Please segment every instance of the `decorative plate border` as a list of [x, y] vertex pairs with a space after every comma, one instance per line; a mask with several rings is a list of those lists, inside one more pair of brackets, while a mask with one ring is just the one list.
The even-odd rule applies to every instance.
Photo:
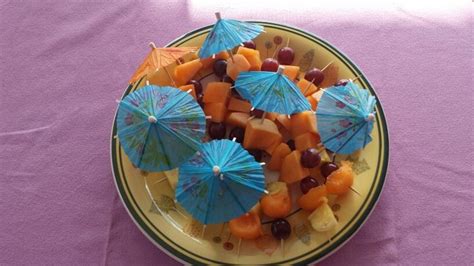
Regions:
[[[383, 188], [387, 171], [389, 159], [389, 141], [387, 125], [384, 113], [379, 99], [370, 83], [356, 65], [349, 60], [348, 57], [326, 41], [312, 34], [300, 29], [294, 27], [272, 22], [254, 21], [250, 21], [265, 26], [291, 32], [305, 38], [317, 43], [324, 47], [343, 62], [352, 72], [355, 76], [359, 76], [362, 83], [377, 99], [377, 115], [378, 133], [380, 137], [379, 153], [376, 174], [379, 178], [375, 179], [369, 191], [368, 196], [363, 202], [361, 207], [350, 221], [345, 226], [352, 226], [343, 236], [333, 242], [322, 251], [316, 252], [328, 243], [325, 243], [311, 251], [294, 258], [275, 263], [292, 263], [305, 264], [320, 261], [334, 252], [345, 244], [360, 228], [372, 212], [378, 200]], [[156, 245], [167, 254], [184, 263], [200, 264], [209, 263], [223, 264], [217, 261], [197, 255], [188, 250], [179, 250], [179, 246], [166, 236], [148, 220], [143, 210], [141, 210], [130, 192], [128, 185], [123, 177], [122, 161], [119, 142], [112, 136], [116, 135], [116, 122], [117, 109], [112, 127], [111, 144], [111, 159], [112, 169], [116, 186], [122, 201], [132, 219], [143, 233]], [[190, 32], [178, 38], [166, 46], [175, 46], [189, 39], [208, 32], [213, 25], [209, 25]], [[136, 89], [141, 80], [129, 85], [122, 96], [122, 99], [128, 94]], [[362, 210], [365, 210], [361, 217], [353, 224], [355, 218], [359, 215]], [[342, 228], [335, 236], [336, 237], [346, 229]], [[161, 235], [156, 234], [151, 227], [154, 227]], [[183, 252], [184, 252], [194, 257], [186, 256]]]

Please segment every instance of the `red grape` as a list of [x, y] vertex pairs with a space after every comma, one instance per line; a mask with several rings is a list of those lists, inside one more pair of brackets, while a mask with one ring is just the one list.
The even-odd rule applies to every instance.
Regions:
[[281, 49], [280, 50], [278, 53], [278, 62], [281, 64], [286, 65], [290, 65], [292, 64], [295, 57], [295, 54], [292, 48], [289, 47], [285, 47]]
[[223, 59], [219, 59], [214, 62], [213, 69], [215, 75], [221, 78], [226, 74], [227, 68], [227, 61]]
[[309, 148], [304, 151], [303, 152], [301, 156], [301, 163], [303, 167], [308, 168], [312, 168], [316, 167], [320, 164], [321, 160], [321, 158], [317, 149], [313, 148]]
[[315, 179], [310, 176], [308, 176], [304, 178], [300, 181], [300, 188], [303, 194], [305, 194], [312, 188], [319, 186], [319, 185], [316, 179]]
[[322, 164], [320, 169], [322, 176], [326, 178], [334, 171], [338, 169], [338, 166], [336, 164], [329, 162], [327, 162]]
[[254, 157], [254, 159], [258, 162], [260, 162], [262, 159], [262, 152], [261, 150], [251, 149], [247, 151]]
[[324, 79], [324, 74], [320, 69], [316, 68], [313, 68], [306, 72], [306, 73], [304, 77], [306, 80], [311, 81], [316, 85], [318, 86]]
[[200, 82], [201, 81], [199, 81], [192, 79], [193, 80], [189, 80], [187, 84], [191, 84], [194, 85], [195, 93], [198, 94], [202, 94], [203, 90], [202, 86]]
[[219, 123], [211, 122], [208, 129], [209, 135], [212, 139], [221, 139], [225, 138], [226, 128], [225, 124], [223, 123]]
[[259, 109], [253, 109], [250, 113], [250, 115], [255, 117], [256, 118], [262, 118], [264, 113], [264, 111]]
[[288, 221], [280, 218], [281, 219], [277, 219], [271, 223], [271, 231], [273, 236], [277, 239], [281, 240], [281, 239], [285, 240], [286, 239], [290, 236], [291, 232], [291, 227]]
[[232, 138], [236, 138], [236, 142], [241, 143], [243, 143], [242, 142], [244, 138], [245, 131], [244, 129], [239, 127], [236, 127], [232, 129], [229, 134], [229, 139], [232, 140], [234, 139]]
[[278, 61], [272, 58], [266, 58], [262, 63], [261, 67], [261, 71], [277, 72], [279, 65]]
[[250, 40], [250, 41], [243, 42], [244, 47], [251, 49], [256, 49], [256, 45], [254, 41]]

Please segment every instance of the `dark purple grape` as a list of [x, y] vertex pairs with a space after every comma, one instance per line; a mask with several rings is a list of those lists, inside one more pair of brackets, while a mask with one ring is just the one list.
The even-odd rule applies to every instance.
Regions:
[[233, 79], [226, 74], [222, 77], [222, 82], [224, 82], [232, 84], [233, 87], [235, 83]]
[[295, 141], [291, 139], [287, 141], [287, 144], [292, 151], [294, 151], [296, 149], [295, 145]]
[[212, 139], [221, 139], [225, 138], [226, 131], [226, 127], [224, 123], [221, 123], [211, 122], [208, 129], [209, 135]]
[[243, 42], [244, 47], [251, 49], [256, 49], [256, 45], [254, 41], [250, 40], [250, 41]]
[[295, 57], [295, 54], [292, 48], [288, 47], [283, 47], [278, 53], [278, 62], [283, 65], [290, 65], [292, 64]]
[[261, 150], [251, 149], [247, 151], [254, 157], [257, 162], [260, 162], [262, 159], [262, 152]]
[[343, 86], [347, 85], [348, 81], [349, 82], [351, 81], [348, 79], [342, 79], [338, 81], [333, 85], [336, 86]]
[[232, 129], [229, 134], [229, 139], [232, 140], [234, 139], [232, 138], [236, 138], [236, 142], [241, 143], [243, 143], [242, 142], [244, 138], [245, 131], [244, 129], [239, 127], [236, 127]]
[[272, 58], [266, 58], [262, 63], [261, 67], [261, 71], [277, 72], [279, 65], [278, 61]]
[[215, 75], [221, 78], [226, 74], [227, 68], [227, 61], [223, 59], [219, 59], [214, 62], [213, 69]]
[[318, 86], [324, 79], [324, 74], [320, 69], [316, 68], [311, 68], [313, 69], [308, 70], [305, 75], [304, 78], [309, 81], [310, 81], [314, 82], [312, 83]]
[[197, 94], [197, 100], [198, 104], [202, 107], [200, 108], [204, 108], [203, 98], [203, 94]]
[[253, 109], [250, 113], [250, 115], [255, 117], [256, 118], [262, 118], [264, 113], [264, 111], [259, 109]]
[[271, 225], [271, 230], [272, 234], [275, 238], [279, 240], [283, 239], [284, 240], [288, 238], [290, 236], [291, 232], [291, 227], [288, 221], [284, 219], [277, 219], [273, 221]]
[[338, 169], [338, 166], [335, 164], [330, 162], [326, 162], [322, 164], [320, 169], [322, 176], [326, 178], [334, 171]]
[[231, 95], [236, 98], [239, 99], [243, 99], [241, 95], [239, 93], [235, 88], [232, 88], [231, 91]]
[[186, 84], [190, 84], [194, 85], [194, 87], [196, 94], [202, 94], [203, 90], [202, 85], [199, 81], [193, 79], [191, 80]]
[[301, 156], [301, 163], [303, 167], [308, 168], [312, 168], [316, 167], [320, 164], [321, 160], [321, 158], [317, 149], [313, 148], [309, 148], [304, 151], [303, 152]]
[[305, 194], [311, 189], [315, 187], [319, 186], [319, 185], [316, 179], [315, 179], [310, 176], [308, 176], [304, 178], [300, 181], [300, 188], [303, 194]]

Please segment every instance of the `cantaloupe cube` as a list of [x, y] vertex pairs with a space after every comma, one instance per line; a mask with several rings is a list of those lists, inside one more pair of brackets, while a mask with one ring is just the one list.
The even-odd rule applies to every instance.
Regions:
[[228, 53], [225, 51], [219, 52], [221, 53], [216, 54], [215, 58], [210, 57], [201, 59], [200, 60], [202, 64], [202, 67], [203, 69], [207, 69], [213, 66], [214, 62], [219, 59], [227, 59], [230, 57]]
[[288, 115], [282, 114], [278, 114], [276, 120], [275, 120], [277, 124], [289, 131], [291, 130], [291, 122], [289, 117], [288, 119]]
[[174, 72], [174, 79], [176, 83], [178, 86], [186, 84], [189, 80], [190, 80], [199, 72], [202, 67], [202, 64], [199, 59], [196, 59], [179, 65], [175, 67]]
[[257, 149], [264, 150], [279, 141], [281, 142], [282, 137], [275, 123], [267, 119], [252, 119], [247, 122], [243, 143], [243, 147], [247, 149]]
[[283, 139], [282, 135], [279, 139], [272, 144], [263, 150], [267, 153], [270, 154], [272, 154], [275, 149], [278, 145], [282, 143]]
[[265, 114], [265, 118], [271, 120], [271, 121], [275, 121], [276, 119], [279, 114], [278, 113], [270, 112], [266, 112]]
[[204, 105], [204, 112], [207, 116], [211, 116], [211, 121], [219, 123], [224, 121], [226, 117], [227, 109], [225, 103], [208, 103]]
[[246, 58], [250, 65], [249, 71], [259, 71], [261, 67], [262, 62], [261, 60], [259, 51], [255, 49], [252, 49], [244, 47], [239, 47], [237, 51], [237, 54], [241, 54], [242, 55]]
[[245, 71], [249, 71], [250, 67], [251, 67], [250, 64], [244, 56], [240, 54], [235, 54], [234, 56], [233, 54], [233, 59], [228, 57], [227, 62], [227, 75], [233, 79], [234, 80], [236, 80], [239, 73]]
[[293, 138], [295, 138], [300, 135], [306, 133], [310, 132], [314, 133], [318, 133], [317, 131], [316, 116], [313, 111], [306, 111], [292, 115], [290, 120], [291, 122], [291, 134]]
[[251, 104], [248, 101], [235, 98], [236, 97], [231, 97], [228, 106], [228, 110], [231, 111], [241, 112], [245, 113], [249, 113], [251, 108], [252, 108]]
[[245, 128], [248, 120], [249, 120], [250, 115], [246, 113], [236, 112], [232, 112], [227, 116], [226, 121], [227, 124], [233, 126], [242, 127], [240, 128]]
[[311, 95], [307, 97], [306, 98], [310, 104], [311, 106], [311, 108], [314, 112], [317, 108], [317, 105], [318, 103], [316, 99]]
[[317, 86], [315, 86], [312, 82], [305, 80], [307, 79], [302, 78], [297, 84], [297, 85], [300, 89], [300, 91], [305, 95], [303, 96], [308, 96], [314, 93], [318, 90]]
[[227, 104], [227, 102], [231, 94], [231, 84], [223, 82], [209, 82], [204, 92], [203, 101], [205, 103], [223, 103]]
[[319, 134], [310, 132], [308, 132], [295, 137], [294, 142], [295, 140], [295, 146], [297, 150], [302, 151], [303, 151], [309, 148], [316, 148], [320, 142], [320, 138]]
[[185, 92], [189, 92], [187, 91], [192, 90], [188, 93], [190, 93], [190, 95], [192, 95], [194, 99], [196, 99], [196, 95], [195, 88], [193, 84], [188, 84], [190, 85], [184, 85], [179, 87], [179, 89]]
[[296, 150], [284, 157], [281, 167], [280, 174], [280, 180], [288, 184], [294, 183], [310, 175], [309, 170], [301, 165], [301, 151]]
[[284, 68], [283, 74], [285, 74], [289, 79], [294, 81], [299, 74], [300, 67], [298, 66], [289, 65], [285, 65], [285, 70]]
[[279, 171], [284, 157], [291, 153], [291, 150], [286, 143], [280, 143], [275, 149], [271, 155], [271, 157], [270, 161], [266, 164], [266, 168], [270, 170], [277, 171]]

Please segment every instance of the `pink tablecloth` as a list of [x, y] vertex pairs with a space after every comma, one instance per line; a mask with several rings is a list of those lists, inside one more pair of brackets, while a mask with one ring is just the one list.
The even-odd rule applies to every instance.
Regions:
[[300, 27], [323, 37], [347, 54], [365, 73], [376, 89], [383, 104], [389, 124], [391, 147], [391, 159], [387, 182], [379, 204], [365, 226], [346, 246], [322, 263], [323, 265], [364, 264], [472, 265], [473, 235], [473, 159], [472, 7], [469, 1], [441, 4], [431, 1], [422, 4], [409, 1], [384, 6], [374, 1], [355, 1], [342, 7], [332, 2], [290, 1], [280, 6], [274, 0], [266, 8], [257, 1], [240, 0], [232, 7], [224, 1], [172, 1], [146, 0], [135, 3], [131, 1], [2, 1], [0, 5], [0, 173], [0, 264], [134, 264], [172, 264], [177, 263], [151, 244], [135, 226], [122, 205], [115, 189], [110, 168], [109, 147], [110, 130], [117, 99], [122, 93], [128, 79], [147, 51], [147, 43], [152, 40], [161, 46], [185, 32], [214, 22], [213, 12], [220, 9], [227, 17], [276, 21]]

